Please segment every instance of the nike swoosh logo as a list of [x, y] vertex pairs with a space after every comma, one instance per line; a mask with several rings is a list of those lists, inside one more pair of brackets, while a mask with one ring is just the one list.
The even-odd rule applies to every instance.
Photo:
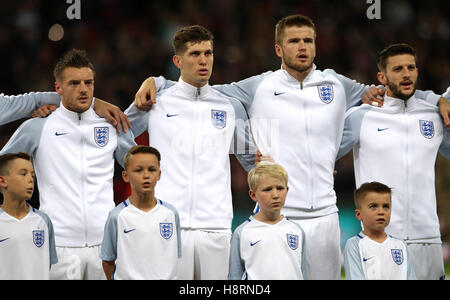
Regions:
[[168, 118], [180, 115], [178, 114], [167, 114], [167, 116]]
[[60, 136], [68, 134], [69, 133], [61, 133], [55, 132], [55, 136]]
[[375, 256], [370, 256], [372, 257], [366, 258], [363, 257], [363, 262], [365, 262], [373, 258]]
[[135, 230], [137, 229], [133, 229], [129, 230], [124, 229], [124, 233], [126, 234]]
[[286, 92], [283, 92], [277, 93], [275, 90], [274, 95], [274, 96], [278, 96], [283, 94]]
[[9, 239], [10, 238], [7, 238], [0, 240], [0, 242], [3, 242]]
[[388, 129], [390, 128], [378, 128], [378, 131], [383, 131]]
[[254, 247], [253, 246], [255, 245], [261, 241], [262, 240], [259, 240], [253, 243], [251, 241], [250, 246]]

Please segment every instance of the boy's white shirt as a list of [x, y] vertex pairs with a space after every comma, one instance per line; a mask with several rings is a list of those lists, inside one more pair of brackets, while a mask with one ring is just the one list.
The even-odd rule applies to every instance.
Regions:
[[362, 279], [375, 280], [409, 280], [416, 279], [409, 257], [406, 244], [403, 240], [398, 239], [388, 235], [384, 241], [380, 243], [373, 240], [361, 232], [347, 241], [344, 252], [344, 263], [346, 278], [352, 280]]
[[0, 280], [46, 280], [50, 279], [50, 264], [57, 264], [57, 258], [54, 237], [53, 227], [51, 222], [47, 215], [29, 206], [29, 212], [24, 218], [20, 219], [15, 218], [4, 211], [0, 207]]
[[181, 258], [180, 224], [177, 210], [168, 203], [157, 200], [157, 205], [147, 212], [139, 209], [130, 203], [128, 198], [110, 212], [105, 228], [105, 232], [100, 254], [100, 258], [105, 261], [115, 261], [116, 267], [113, 275], [113, 279], [143, 279], [147, 280], [158, 279], [176, 279], [176, 271], [178, 263], [178, 258]]
[[282, 279], [287, 280], [300, 279], [304, 279], [305, 269], [305, 248], [304, 244], [305, 238], [304, 233], [300, 226], [284, 217], [281, 221], [273, 225], [262, 222], [251, 217], [234, 231], [231, 242], [230, 267], [228, 279], [233, 280], [247, 279], [250, 280], [275, 280]]

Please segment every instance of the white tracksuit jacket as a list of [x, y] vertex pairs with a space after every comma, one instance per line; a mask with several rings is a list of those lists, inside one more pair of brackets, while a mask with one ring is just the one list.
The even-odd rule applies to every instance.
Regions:
[[[180, 79], [175, 85], [157, 94], [157, 104], [148, 112], [139, 111], [133, 104], [125, 111], [132, 125], [134, 135], [137, 136], [148, 129], [150, 145], [158, 149], [161, 154], [161, 178], [155, 189], [156, 197], [173, 205], [179, 211], [181, 228], [208, 229], [231, 229], [233, 215], [231, 189], [231, 177], [229, 153], [233, 153], [247, 171], [253, 166], [255, 149], [251, 147], [247, 116], [243, 107], [237, 100], [225, 96], [212, 89], [208, 84], [198, 89]], [[254, 151], [252, 155], [244, 155], [250, 151]]]
[[[283, 69], [274, 72], [270, 71], [235, 83], [224, 85], [214, 85], [213, 88], [228, 96], [232, 97], [240, 101], [246, 109], [250, 118], [251, 129], [256, 145], [263, 155], [268, 155], [284, 167], [289, 175], [289, 183], [290, 189], [282, 212], [284, 216], [307, 218], [324, 216], [338, 211], [336, 204], [336, 194], [334, 190], [334, 179], [333, 174], [336, 157], [342, 137], [346, 110], [353, 106], [360, 104], [363, 95], [368, 86], [359, 83], [336, 73], [333, 69], [317, 70], [315, 65], [303, 82], [299, 82]], [[158, 90], [164, 89], [172, 84], [159, 76], [155, 81]], [[426, 92], [427, 100], [436, 104], [439, 97]]]
[[122, 165], [124, 156], [131, 146], [135, 145], [134, 139], [131, 133], [117, 135], [116, 129], [104, 119], [97, 116], [92, 108], [80, 114], [68, 110], [62, 105], [47, 118], [36, 118], [28, 120], [21, 125], [1, 151], [0, 154], [24, 151], [30, 153], [33, 157], [34, 164], [40, 196], [40, 210], [46, 213], [54, 224], [56, 246], [71, 247], [80, 247], [98, 245], [102, 242], [104, 228], [109, 211], [114, 208], [113, 193], [114, 158]]
[[386, 232], [395, 237], [411, 241], [419, 242], [424, 240], [434, 243], [440, 243], [439, 222], [436, 209], [435, 180], [435, 172], [434, 167], [438, 151], [450, 160], [450, 129], [444, 127], [437, 107], [429, 104], [413, 96], [405, 102], [403, 100], [385, 96], [384, 104], [381, 108], [365, 105], [349, 110], [346, 116], [344, 135], [338, 157], [342, 157], [353, 148], [356, 187], [366, 182], [378, 181], [387, 185], [393, 189], [392, 196], [392, 208], [390, 225], [386, 228]]

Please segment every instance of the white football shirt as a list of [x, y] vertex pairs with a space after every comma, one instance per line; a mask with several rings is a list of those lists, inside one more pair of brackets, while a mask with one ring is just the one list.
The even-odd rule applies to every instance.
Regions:
[[180, 229], [180, 224], [177, 210], [169, 204], [158, 200], [156, 206], [149, 211], [145, 212], [137, 208], [127, 199], [120, 204], [110, 212], [106, 223], [100, 258], [105, 261], [115, 261], [116, 267], [113, 274], [113, 279], [138, 280], [175, 279], [178, 260], [181, 256]]
[[410, 262], [406, 244], [403, 240], [398, 239], [388, 235], [385, 240], [381, 243], [374, 241], [361, 232], [347, 241], [344, 252], [344, 266], [347, 279], [354, 280], [354, 279], [383, 280], [407, 280], [416, 279], [415, 275]]
[[250, 280], [285, 280], [304, 279], [305, 251], [305, 247], [304, 243], [305, 239], [303, 230], [295, 223], [285, 218], [273, 225], [261, 222], [251, 217], [234, 231], [231, 242], [230, 266], [228, 279], [233, 280], [247, 279]]
[[54, 237], [53, 225], [48, 216], [42, 212], [30, 207], [29, 212], [25, 217], [19, 220], [5, 212], [0, 207], [0, 280], [41, 280], [50, 279], [49, 274], [50, 264], [57, 264], [57, 258]]

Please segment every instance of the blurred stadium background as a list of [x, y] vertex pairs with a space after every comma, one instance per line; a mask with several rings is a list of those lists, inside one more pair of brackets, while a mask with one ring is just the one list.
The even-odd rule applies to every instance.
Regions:
[[[130, 105], [141, 82], [150, 75], [161, 75], [177, 81], [179, 73], [172, 63], [171, 39], [174, 32], [183, 25], [200, 24], [210, 29], [215, 36], [215, 64], [211, 84], [232, 82], [269, 70], [280, 68], [280, 59], [275, 55], [273, 46], [274, 24], [285, 15], [300, 13], [311, 17], [316, 24], [317, 36], [317, 57], [315, 62], [319, 69], [331, 68], [346, 76], [366, 84], [376, 83], [376, 54], [389, 43], [405, 42], [415, 47], [418, 53], [419, 77], [418, 89], [430, 89], [441, 95], [450, 84], [450, 9], [447, 1], [430, 1], [380, 0], [380, 19], [370, 19], [365, 15], [373, 0], [313, 1], [252, 0], [126, 1], [101, 0], [97, 1], [79, 1], [81, 10], [80, 19], [68, 19], [67, 11], [72, 4], [65, 1], [11, 0], [0, 2], [0, 92], [9, 95], [35, 91], [54, 91], [52, 70], [58, 57], [71, 48], [86, 49], [96, 68], [95, 95], [125, 109]], [[347, 238], [359, 232], [360, 226], [354, 217], [352, 195], [354, 184], [352, 157], [350, 153], [336, 164], [335, 188], [338, 195], [343, 246]], [[445, 259], [448, 265], [450, 259], [450, 164], [439, 155], [436, 166], [436, 187]], [[247, 217], [254, 206], [247, 194], [246, 174], [232, 156], [233, 192], [235, 212], [233, 228]], [[0, 127], [0, 148], [4, 145], [22, 120]], [[116, 175], [115, 186], [115, 202], [120, 202], [127, 196], [128, 190]], [[37, 206], [37, 193], [31, 201]]]

